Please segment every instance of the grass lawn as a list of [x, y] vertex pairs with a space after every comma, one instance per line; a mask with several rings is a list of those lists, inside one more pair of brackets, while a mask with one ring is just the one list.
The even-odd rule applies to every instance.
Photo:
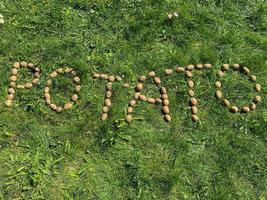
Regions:
[[[43, 1], [31, 0], [1, 0], [0, 5], [0, 13], [4, 18], [5, 23], [0, 25], [0, 199], [9, 200], [27, 199], [131, 200], [138, 199], [142, 200], [213, 199], [229, 200], [238, 199], [267, 200], [267, 74], [267, 5], [265, 0], [194, 0], [190, 1], [174, 0], [50, 0]], [[247, 114], [231, 114], [214, 95], [215, 89], [216, 74], [223, 63], [239, 63], [249, 67], [262, 87], [261, 96], [263, 101], [258, 104], [256, 110]], [[52, 111], [45, 103], [43, 96], [44, 87], [50, 73], [61, 66], [73, 67], [81, 78], [82, 86], [78, 101], [71, 110], [58, 114]], [[152, 70], [157, 71], [168, 91], [172, 121], [167, 124], [162, 118], [160, 107], [142, 102], [135, 108], [134, 121], [129, 124], [125, 122], [127, 104], [134, 94], [134, 87], [140, 75], [146, 74]], [[37, 64], [42, 70], [42, 76], [39, 84], [30, 90], [17, 90], [16, 100], [12, 108], [7, 108], [4, 104], [9, 84], [10, 70], [14, 62], [23, 60]], [[164, 76], [164, 69], [200, 63], [213, 63], [213, 69], [194, 72], [195, 91], [199, 102], [199, 122], [193, 124], [191, 120], [186, 81], [183, 75]], [[231, 101], [239, 106], [249, 103], [254, 95], [253, 86], [246, 77], [230, 70], [223, 80], [223, 93], [227, 95]], [[124, 89], [120, 83], [113, 84], [113, 103], [108, 120], [103, 122], [99, 119], [104, 99], [106, 82], [92, 79], [93, 72], [120, 75], [131, 86]], [[53, 85], [52, 94], [53, 99], [58, 105], [68, 101], [73, 91], [73, 85], [69, 77], [65, 76], [56, 79]], [[22, 83], [33, 78], [27, 71], [21, 70], [18, 82]], [[148, 83], [145, 94], [156, 97], [159, 95], [154, 86]], [[171, 20], [167, 20], [167, 14], [177, 11], [179, 16]]]

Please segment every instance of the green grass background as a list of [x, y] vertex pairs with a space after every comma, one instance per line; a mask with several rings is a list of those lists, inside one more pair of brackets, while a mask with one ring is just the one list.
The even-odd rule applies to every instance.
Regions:
[[[26, 0], [0, 0], [0, 13], [4, 15], [5, 23], [0, 27], [0, 199], [90, 199], [94, 200], [125, 199], [158, 199], [162, 200], [191, 199], [254, 199], [267, 200], [267, 89], [267, 58], [266, 51], [267, 5], [265, 0], [195, 0], [189, 1], [175, 0]], [[136, 109], [134, 122], [129, 125], [124, 122], [127, 104], [133, 95], [133, 87], [139, 76], [153, 70], [163, 76], [164, 69], [177, 65], [182, 65], [211, 62], [215, 68], [195, 73], [196, 94], [200, 102], [200, 123], [191, 123], [186, 83], [182, 75], [167, 77], [162, 76], [162, 81], [168, 89], [171, 103], [170, 107], [173, 120], [169, 123], [164, 122], [160, 113], [160, 107], [140, 103]], [[262, 86], [261, 94], [263, 101], [256, 110], [248, 114], [232, 114], [214, 97], [216, 74], [222, 63], [240, 63], [249, 67], [257, 77]], [[61, 114], [54, 113], [46, 105], [43, 98], [43, 89], [49, 73], [60, 66], [71, 66], [77, 71], [83, 83], [79, 101], [72, 110]], [[23, 60], [39, 64], [43, 73], [40, 84], [31, 90], [18, 90], [14, 106], [8, 109], [3, 105], [9, 84], [10, 68], [14, 62]], [[108, 121], [102, 123], [99, 119], [105, 91], [105, 81], [93, 81], [91, 73], [95, 71], [124, 76], [124, 81], [131, 83], [131, 88], [125, 89], [118, 83], [114, 84], [113, 106]], [[251, 85], [245, 77], [230, 71], [224, 79], [223, 92], [234, 102], [240, 106], [250, 102], [254, 93]], [[71, 82], [67, 77], [63, 77], [54, 82], [52, 93], [56, 103], [61, 103], [69, 99], [73, 89]], [[179, 12], [179, 17], [170, 22], [165, 20], [168, 12]], [[150, 84], [147, 94], [158, 96], [157, 91]], [[26, 81], [21, 75], [21, 82]]]

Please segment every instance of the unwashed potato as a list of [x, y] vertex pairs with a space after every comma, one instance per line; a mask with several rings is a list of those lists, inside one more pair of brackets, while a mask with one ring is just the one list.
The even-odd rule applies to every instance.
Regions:
[[171, 120], [171, 116], [169, 114], [165, 114], [164, 117], [164, 118], [166, 122], [170, 122]]
[[7, 107], [11, 107], [12, 105], [12, 100], [7, 100], [6, 99], [5, 104]]
[[166, 75], [170, 75], [173, 74], [173, 70], [169, 69], [166, 69], [165, 72]]
[[108, 117], [108, 114], [106, 113], [102, 113], [101, 115], [101, 119], [102, 121], [106, 121]]
[[157, 74], [153, 71], [152, 71], [147, 74], [151, 77], [157, 76], [155, 75]]
[[177, 73], [181, 72], [185, 72], [185, 68], [183, 67], [178, 67], [176, 68], [176, 72], [179, 72]]
[[192, 115], [192, 120], [195, 122], [199, 121], [199, 117], [196, 115]]
[[73, 106], [73, 104], [71, 103], [66, 103], [64, 106], [64, 110], [68, 110], [72, 108]]
[[143, 84], [139, 83], [135, 86], [137, 87], [135, 88], [137, 92], [138, 92], [142, 91], [143, 87]]
[[161, 83], [161, 79], [158, 77], [154, 77], [154, 81], [156, 84], [160, 84]]
[[198, 100], [194, 97], [191, 97], [190, 102], [191, 106], [196, 106], [198, 104]]
[[131, 122], [133, 118], [132, 119], [132, 115], [127, 115], [126, 120], [129, 124]]

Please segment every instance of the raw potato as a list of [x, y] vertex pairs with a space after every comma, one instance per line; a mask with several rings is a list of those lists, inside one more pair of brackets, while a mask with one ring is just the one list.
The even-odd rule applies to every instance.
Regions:
[[141, 94], [138, 92], [137, 91], [134, 95], [135, 100], [136, 99], [140, 99], [139, 98]]
[[39, 67], [35, 67], [34, 70], [36, 72], [40, 72], [41, 71]]
[[8, 91], [9, 94], [15, 94], [15, 89], [13, 88], [9, 88]]
[[255, 96], [254, 98], [254, 102], [258, 103], [259, 102], [261, 101], [261, 97], [259, 96]]
[[143, 84], [139, 83], [136, 85], [136, 91], [138, 92], [142, 91], [143, 87]]
[[162, 103], [163, 105], [164, 106], [169, 106], [169, 100], [165, 99], [165, 101], [164, 99]]
[[10, 87], [11, 87], [15, 88], [16, 86], [16, 82], [10, 82]]
[[39, 72], [35, 72], [34, 75], [36, 78], [40, 78], [40, 76], [41, 76]]
[[76, 84], [75, 89], [76, 92], [80, 92], [81, 88], [81, 85], [77, 85]]
[[251, 75], [251, 79], [254, 83], [257, 79], [255, 75]]
[[21, 68], [22, 67], [27, 67], [28, 66], [27, 62], [23, 61], [20, 63]]
[[51, 99], [51, 95], [49, 93], [45, 93], [44, 95], [45, 99]]
[[194, 65], [190, 64], [192, 65], [188, 65], [186, 68], [186, 70], [193, 70], [194, 69]]
[[181, 67], [177, 67], [176, 70], [176, 72], [180, 73], [178, 72], [184, 72], [185, 70], [185, 68]]
[[112, 82], [108, 82], [106, 86], [106, 90], [109, 91], [113, 90], [112, 89]]
[[71, 71], [71, 75], [76, 76], [77, 74], [77, 72], [75, 71]]
[[221, 88], [222, 85], [220, 81], [216, 81], [215, 86], [217, 88]]
[[100, 78], [101, 76], [101, 74], [95, 73], [93, 75], [94, 78]]
[[64, 109], [63, 108], [59, 106], [58, 108], [57, 106], [56, 112], [59, 113], [63, 112]]
[[11, 70], [11, 74], [15, 76], [18, 74], [18, 69], [16, 68], [12, 68]]
[[107, 91], [106, 94], [106, 98], [111, 98], [112, 96], [112, 92], [111, 91]]
[[224, 76], [224, 72], [220, 70], [220, 72], [219, 70], [217, 74], [219, 77], [223, 77]]
[[111, 105], [111, 100], [109, 99], [105, 99], [105, 101], [104, 102], [107, 107], [111, 107], [112, 103]]
[[173, 14], [171, 13], [167, 15], [167, 16], [170, 21], [173, 17]]
[[238, 64], [234, 64], [232, 65], [233, 69], [238, 70], [240, 69], [240, 65]]
[[253, 102], [250, 106], [251, 111], [252, 110], [255, 110], [256, 108], [256, 104], [254, 103]]
[[123, 81], [121, 80], [123, 79], [119, 76], [116, 76], [116, 80], [119, 82]]
[[150, 71], [148, 75], [151, 77], [155, 77], [156, 75], [157, 74], [153, 71], [151, 71], [151, 73]]
[[78, 96], [79, 95], [76, 94], [72, 95], [71, 99], [74, 103], [75, 102], [78, 100]]
[[104, 113], [108, 113], [109, 109], [109, 107], [105, 106], [102, 108], [102, 110]]
[[65, 69], [66, 74], [67, 73], [70, 73], [73, 69], [68, 67]]
[[111, 75], [111, 76], [108, 77], [108, 79], [110, 82], [114, 82], [115, 81], [115, 77]]
[[33, 87], [33, 84], [31, 83], [26, 83], [25, 86], [25, 88], [29, 89]]
[[128, 88], [129, 86], [129, 84], [128, 83], [124, 83], [123, 86], [124, 88]]
[[193, 88], [194, 86], [194, 82], [191, 80], [190, 79], [187, 83], [189, 88]]
[[15, 62], [13, 65], [14, 68], [19, 69], [20, 67], [20, 63], [19, 62]]
[[52, 85], [52, 81], [51, 80], [47, 80], [46, 84], [47, 86], [51, 86]]
[[129, 124], [132, 120], [132, 115], [127, 115], [126, 120]]
[[13, 100], [14, 98], [14, 94], [8, 94], [7, 99], [8, 100]]
[[195, 106], [192, 106], [191, 108], [192, 114], [197, 114], [198, 110], [199, 109]]
[[133, 113], [133, 107], [130, 106], [129, 108], [128, 106], [127, 113]]
[[49, 87], [45, 87], [44, 91], [45, 93], [49, 93], [50, 89]]
[[230, 102], [226, 99], [223, 99], [223, 102], [225, 107], [229, 107], [230, 106]]
[[246, 113], [250, 112], [250, 108], [246, 106], [245, 106], [242, 108], [242, 112]]
[[173, 74], [173, 70], [169, 69], [166, 69], [165, 72], [166, 75], [170, 75]]
[[220, 99], [223, 97], [221, 96], [223, 96], [221, 91], [219, 90], [217, 90], [216, 93], [216, 97]]
[[260, 92], [261, 90], [261, 85], [260, 84], [256, 84], [255, 86], [255, 90], [256, 92]]
[[162, 103], [162, 100], [160, 98], [156, 98], [158, 99], [155, 99], [156, 103]]
[[19, 84], [18, 86], [17, 84], [17, 89], [24, 89], [26, 87], [23, 85]]
[[32, 80], [33, 85], [34, 84], [37, 84], [39, 82], [39, 78], [36, 78]]
[[78, 77], [74, 77], [73, 80], [75, 83], [79, 83], [80, 82], [80, 78]]
[[197, 99], [194, 97], [193, 96], [190, 100], [191, 107], [192, 106], [196, 106], [198, 103]]
[[163, 106], [162, 110], [164, 114], [169, 114], [170, 113], [169, 108], [168, 106]]
[[192, 120], [195, 122], [199, 121], [199, 117], [196, 115], [192, 115]]
[[160, 78], [159, 77], [155, 77], [154, 80], [154, 81], [156, 84], [160, 84], [161, 82]]
[[14, 82], [17, 81], [17, 76], [12, 75], [10, 78], [10, 80]]
[[46, 102], [49, 106], [51, 103], [51, 99], [46, 99]]
[[57, 106], [55, 104], [51, 104], [49, 105], [51, 109], [56, 110], [57, 110]]
[[186, 71], [186, 76], [189, 78], [191, 78], [193, 75], [191, 71]]
[[250, 71], [247, 67], [243, 67], [243, 69], [242, 69], [245, 74], [249, 74], [250, 72]]
[[12, 101], [11, 100], [7, 100], [6, 99], [5, 104], [7, 107], [11, 107], [12, 105]]
[[100, 78], [106, 80], [108, 79], [108, 75], [104, 74], [100, 74]]
[[56, 73], [55, 71], [51, 73], [50, 76], [52, 78], [57, 77], [58, 73], [57, 75], [57, 71]]
[[153, 98], [147, 98], [147, 102], [153, 104], [155, 104], [155, 99]]
[[30, 63], [28, 63], [28, 67], [31, 68], [35, 67], [34, 66], [34, 64]]
[[[64, 105], [64, 109], [67, 110], [71, 109], [73, 106], [73, 104], [71, 103], [67, 103]], [[50, 106], [51, 106], [51, 105], [50, 104]]]
[[197, 64], [196, 67], [198, 69], [203, 69], [203, 65], [201, 64]]
[[[58, 68], [56, 71], [59, 73], [63, 73], [64, 71], [64, 69], [62, 68]], [[96, 74], [97, 76], [96, 72], [93, 76], [95, 77]]]
[[166, 122], [170, 122], [171, 120], [171, 116], [169, 114], [165, 114], [164, 117], [164, 118]]
[[239, 110], [236, 106], [232, 106], [230, 110], [231, 110], [231, 112], [235, 113], [239, 111]]
[[205, 66], [204, 67], [208, 68], [212, 68], [212, 65], [208, 63], [207, 63], [203, 65]]
[[230, 67], [229, 64], [225, 64], [222, 66], [222, 70], [227, 71], [229, 68]]
[[162, 94], [161, 97], [163, 100], [166, 99], [168, 99], [168, 95], [166, 94]]
[[144, 82], [146, 80], [146, 76], [140, 76], [139, 80], [142, 82]]
[[143, 95], [139, 95], [141, 96], [139, 97], [141, 100], [146, 102], [147, 101], [147, 97]]
[[188, 93], [189, 96], [192, 97], [193, 97], [195, 93], [194, 92], [193, 90], [189, 90]]
[[136, 104], [136, 100], [131, 100], [129, 103], [130, 106], [134, 107]]
[[165, 87], [161, 87], [160, 92], [162, 94], [166, 94], [167, 92], [166, 88]]
[[108, 114], [106, 113], [102, 113], [101, 115], [101, 119], [102, 121], [106, 121], [108, 117]]

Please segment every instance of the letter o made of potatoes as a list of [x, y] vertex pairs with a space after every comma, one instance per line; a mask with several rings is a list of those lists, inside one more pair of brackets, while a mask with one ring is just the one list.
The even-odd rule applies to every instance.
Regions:
[[[222, 84], [220, 80], [217, 80], [215, 84], [216, 89], [215, 96], [219, 99], [221, 99], [225, 107], [229, 108], [230, 112], [235, 113], [239, 112], [246, 113], [250, 112], [252, 110], [256, 109], [256, 104], [260, 102], [261, 101], [261, 97], [258, 95], [255, 96], [251, 103], [244, 105], [239, 108], [237, 106], [230, 103], [229, 100], [226, 99], [221, 90]], [[231, 68], [234, 70], [238, 71], [248, 76], [250, 81], [253, 82], [257, 81], [256, 80], [256, 77], [257, 76], [249, 74], [251, 73], [249, 69], [246, 67], [242, 67], [238, 64], [228, 65], [229, 64], [224, 64], [218, 74], [219, 77], [221, 77], [225, 75], [227, 70], [228, 70]], [[257, 92], [257, 93], [261, 91], [261, 85], [257, 83], [256, 83], [254, 87], [255, 92]]]
[[55, 78], [60, 75], [69, 74], [70, 76], [73, 80], [75, 91], [75, 93], [71, 96], [70, 101], [65, 103], [63, 106], [59, 106], [54, 103], [53, 103], [50, 92], [50, 88], [52, 84], [52, 80], [50, 79], [46, 82], [46, 86], [44, 90], [44, 97], [47, 105], [53, 110], [58, 113], [60, 113], [66, 110], [70, 110], [78, 99], [78, 95], [80, 91], [81, 86], [80, 83], [80, 78], [75, 74], [77, 74], [76, 71], [73, 70], [73, 68], [66, 67], [64, 68], [59, 68], [51, 73], [50, 74], [50, 78]]

